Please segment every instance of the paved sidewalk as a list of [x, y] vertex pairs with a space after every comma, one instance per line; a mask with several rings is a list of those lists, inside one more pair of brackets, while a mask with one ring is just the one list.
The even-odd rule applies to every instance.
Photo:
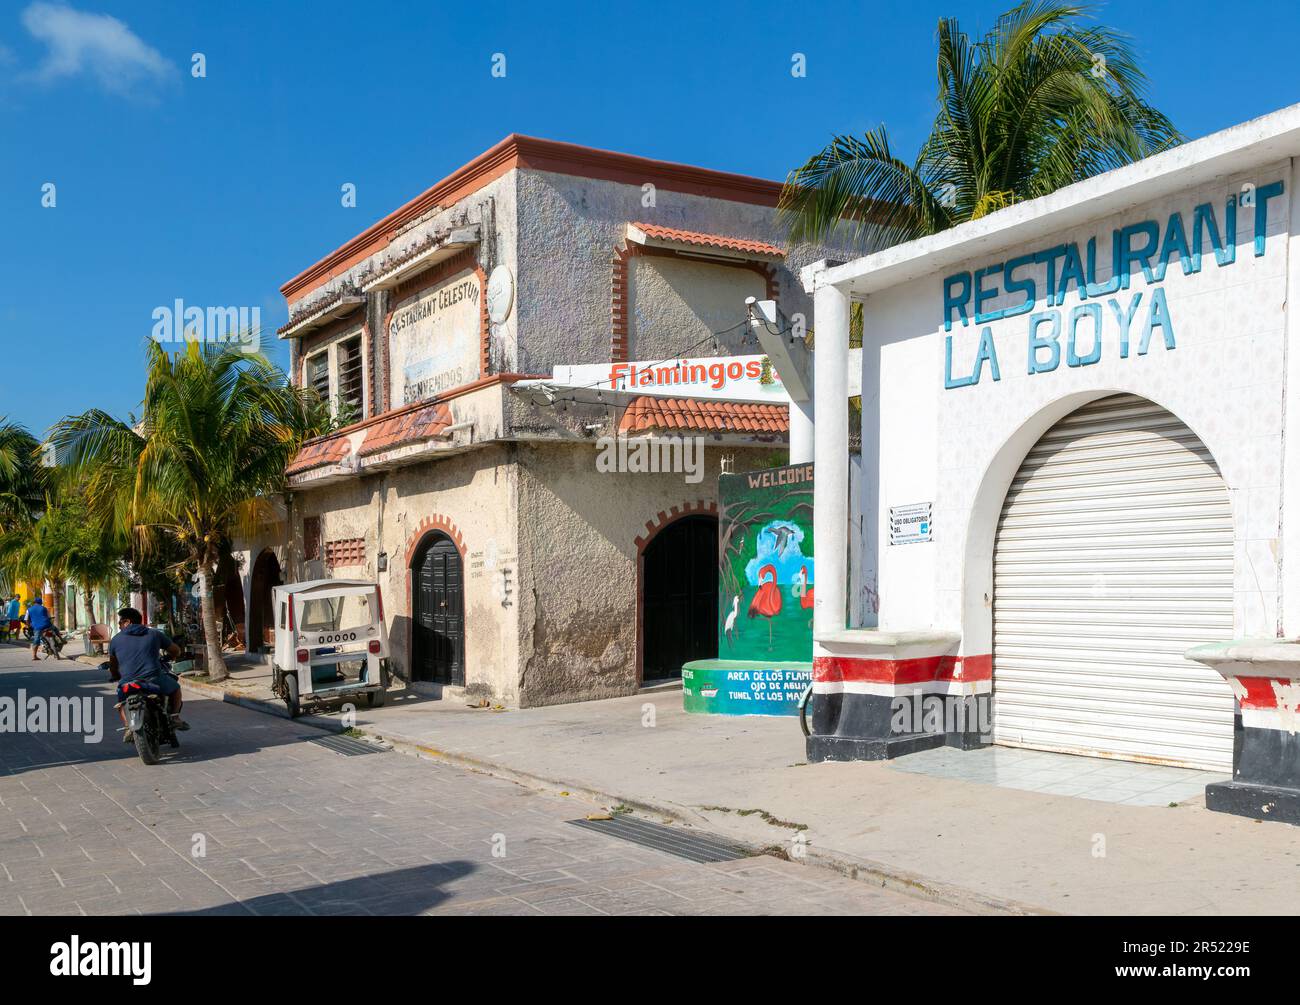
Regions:
[[[381, 710], [357, 709], [357, 727], [404, 746], [511, 778], [663, 812], [737, 838], [790, 848], [806, 840], [809, 861], [865, 872], [869, 878], [901, 887], [918, 886], [963, 907], [1007, 905], [1054, 912], [1140, 914], [1294, 913], [1300, 901], [1300, 832], [1288, 825], [1257, 822], [1204, 810], [1203, 795], [1160, 806], [1125, 805], [1009, 788], [904, 769], [904, 762], [806, 764], [801, 730], [794, 719], [688, 715], [677, 691], [659, 691], [625, 698], [521, 710], [472, 710], [462, 701], [437, 701], [398, 691]], [[261, 697], [260, 671], [240, 671], [230, 686], [248, 698]], [[335, 713], [301, 720], [306, 722], [340, 719]]]

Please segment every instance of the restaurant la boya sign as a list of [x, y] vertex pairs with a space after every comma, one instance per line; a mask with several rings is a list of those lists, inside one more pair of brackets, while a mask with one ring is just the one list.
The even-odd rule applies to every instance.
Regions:
[[[1177, 347], [1176, 324], [1162, 284], [1175, 258], [1186, 276], [1198, 275], [1207, 264], [1204, 254], [1211, 252], [1217, 269], [1235, 264], [1238, 226], [1253, 217], [1254, 256], [1264, 256], [1268, 202], [1284, 192], [1282, 180], [1261, 187], [1245, 186], [1240, 199], [1235, 193], [1227, 198], [1220, 215], [1209, 201], [1194, 207], [1189, 222], [1177, 211], [1165, 221], [1147, 220], [1111, 231], [1111, 276], [1103, 282], [1097, 282], [1098, 245], [1093, 236], [1082, 251], [1077, 242], [1064, 243], [943, 279], [943, 328], [950, 333], [954, 324], [982, 326], [971, 371], [953, 373], [953, 334], [945, 334], [945, 390], [980, 384], [986, 371], [994, 382], [1002, 378], [991, 323], [1027, 314], [1028, 375], [1052, 372], [1060, 366], [1079, 367], [1097, 364], [1105, 350], [1123, 359], [1147, 354], [1155, 344], [1169, 351]], [[1021, 296], [1020, 302], [995, 310], [986, 307], [1003, 293]], [[1131, 289], [1139, 273], [1143, 281], [1142, 289]]]

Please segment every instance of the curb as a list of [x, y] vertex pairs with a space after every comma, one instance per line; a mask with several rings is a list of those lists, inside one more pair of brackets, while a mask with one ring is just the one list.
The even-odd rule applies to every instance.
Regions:
[[[181, 677], [182, 689], [191, 689], [211, 698], [218, 698], [224, 702], [255, 711], [289, 720], [288, 710], [278, 702], [273, 702], [251, 696], [245, 693], [227, 689], [220, 684], [204, 683]], [[313, 722], [310, 717], [300, 717], [290, 721], [328, 732], [342, 732], [330, 721]]]
[[[718, 832], [720, 823], [688, 808], [585, 787], [518, 770], [505, 765], [466, 754], [436, 748], [420, 740], [396, 734], [382, 733], [373, 726], [353, 727], [371, 739], [390, 744], [393, 750], [412, 756], [438, 761], [556, 795], [574, 795], [600, 805], [623, 805], [635, 810], [686, 825]], [[785, 856], [789, 861], [835, 872], [847, 878], [964, 910], [987, 913], [1056, 916], [1060, 912], [929, 880], [916, 874], [881, 863], [833, 850], [808, 846], [801, 858]], [[248, 709], [289, 719], [287, 709], [278, 704], [226, 689], [220, 685], [196, 682], [182, 677], [182, 686]], [[332, 720], [313, 721], [310, 715], [290, 721], [328, 732], [342, 732]], [[751, 838], [741, 838], [728, 833], [726, 838], [758, 854], [771, 854], [773, 845], [757, 845]]]

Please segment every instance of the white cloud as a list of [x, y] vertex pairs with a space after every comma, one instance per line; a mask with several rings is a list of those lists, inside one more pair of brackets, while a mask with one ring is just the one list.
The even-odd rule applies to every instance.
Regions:
[[49, 82], [85, 74], [92, 77], [106, 90], [118, 93], [131, 93], [137, 86], [164, 81], [175, 72], [175, 67], [156, 50], [143, 41], [121, 21], [109, 15], [83, 12], [62, 4], [35, 1], [21, 13], [22, 23], [31, 35], [47, 47], [47, 53], [34, 75], [38, 80]]

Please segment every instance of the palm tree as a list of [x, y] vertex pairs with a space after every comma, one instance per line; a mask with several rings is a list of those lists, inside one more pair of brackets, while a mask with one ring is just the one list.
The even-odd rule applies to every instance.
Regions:
[[0, 591], [7, 594], [13, 587], [14, 582], [23, 578], [11, 557], [22, 544], [43, 508], [45, 472], [39, 461], [40, 447], [38, 441], [21, 425], [0, 417]]
[[222, 551], [238, 535], [252, 533], [272, 516], [272, 496], [283, 489], [285, 468], [305, 439], [317, 433], [322, 414], [315, 392], [290, 386], [283, 372], [259, 354], [245, 353], [241, 348], [192, 342], [173, 356], [157, 343], [148, 344], [146, 389], [139, 423], [127, 423], [97, 409], [64, 419], [54, 427], [50, 439], [72, 473], [83, 482], [91, 509], [119, 530], [134, 535], [136, 547], [146, 549], [158, 533], [181, 548], [184, 567], [197, 572], [208, 673], [214, 681], [228, 677], [213, 600], [213, 577]]
[[1183, 139], [1167, 118], [1144, 101], [1146, 80], [1125, 37], [1109, 29], [1082, 23], [1091, 9], [1054, 0], [1030, 0], [1002, 15], [987, 36], [973, 44], [952, 18], [938, 24], [938, 111], [930, 132], [911, 165], [893, 153], [884, 124], [859, 137], [839, 136], [790, 175], [780, 203], [793, 241], [824, 241], [843, 223], [855, 244], [880, 247], [928, 235], [1170, 148]]
[[[100, 589], [116, 589], [124, 580], [126, 542], [109, 527], [94, 519], [84, 495], [75, 484], [62, 484], [52, 492], [40, 517], [20, 534], [6, 536], [0, 547], [0, 552], [21, 579], [38, 582], [50, 579], [55, 598], [62, 599], [68, 579], [75, 580], [83, 591], [87, 625], [94, 623], [91, 592]], [[66, 627], [73, 627], [75, 611], [66, 611]]]

